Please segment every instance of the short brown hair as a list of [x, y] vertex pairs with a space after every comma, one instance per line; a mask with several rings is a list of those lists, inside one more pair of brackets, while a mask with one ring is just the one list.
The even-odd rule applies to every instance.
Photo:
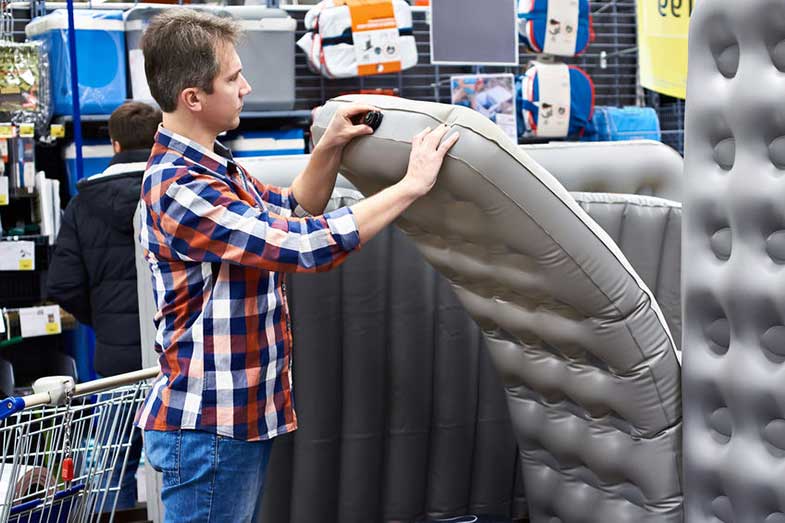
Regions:
[[178, 97], [183, 90], [190, 87], [197, 87], [208, 93], [212, 93], [213, 81], [220, 71], [220, 65], [216, 54], [217, 46], [228, 43], [235, 44], [240, 34], [239, 26], [230, 19], [187, 8], [171, 8], [153, 18], [142, 38], [141, 45], [144, 57], [146, 77], [152, 96], [164, 112], [172, 112], [176, 109]]
[[148, 149], [152, 147], [157, 129], [162, 120], [162, 115], [161, 111], [147, 104], [139, 102], [126, 102], [116, 109], [111, 115], [108, 122], [110, 139], [119, 142], [123, 150], [138, 149]]

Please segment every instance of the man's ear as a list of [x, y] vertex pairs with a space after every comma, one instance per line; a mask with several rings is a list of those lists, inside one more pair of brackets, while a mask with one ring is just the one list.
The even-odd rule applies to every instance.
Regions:
[[201, 90], [197, 88], [191, 87], [181, 91], [179, 98], [179, 104], [190, 111], [199, 112], [202, 108], [202, 104], [200, 94], [201, 94]]
[[113, 140], [111, 140], [113, 151], [116, 154], [122, 152], [122, 147], [119, 141]]

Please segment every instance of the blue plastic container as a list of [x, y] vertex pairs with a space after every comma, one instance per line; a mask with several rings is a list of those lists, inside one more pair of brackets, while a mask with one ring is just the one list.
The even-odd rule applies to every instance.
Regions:
[[[122, 10], [94, 10], [80, 9], [74, 11], [74, 26], [76, 35], [77, 65], [80, 105], [82, 114], [109, 114], [126, 100], [126, 58], [124, 28]], [[53, 103], [53, 114], [58, 115], [73, 115], [67, 28], [67, 10], [59, 9], [48, 15], [36, 18], [25, 27], [28, 39], [44, 41], [50, 61], [50, 75]]]
[[[102, 172], [108, 167], [114, 154], [111, 143], [107, 141], [103, 142], [91, 142], [89, 141], [82, 146], [83, 164], [83, 177], [86, 178]], [[75, 146], [72, 142], [64, 150], [69, 188], [69, 193], [72, 197], [77, 194], [76, 186], [79, 180], [76, 176], [76, 151]]]
[[661, 132], [658, 116], [654, 108], [632, 106], [624, 107], [596, 106], [592, 120], [583, 138], [584, 141], [619, 141], [645, 139], [661, 141]]
[[235, 158], [303, 154], [305, 153], [304, 131], [300, 129], [279, 131], [262, 131], [244, 132], [225, 142]]

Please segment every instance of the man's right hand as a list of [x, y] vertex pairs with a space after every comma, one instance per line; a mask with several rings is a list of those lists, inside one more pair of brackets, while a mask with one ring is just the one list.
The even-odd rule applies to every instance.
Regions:
[[404, 177], [399, 183], [409, 191], [417, 198], [427, 194], [434, 185], [445, 156], [450, 149], [457, 141], [459, 137], [458, 132], [454, 133], [442, 142], [444, 137], [451, 128], [443, 123], [432, 130], [428, 127], [413, 137], [411, 150], [407, 172]]
[[450, 127], [441, 125], [434, 129], [427, 128], [413, 138], [408, 168], [404, 177], [397, 183], [357, 203], [351, 208], [357, 223], [361, 242], [365, 243], [378, 233], [381, 229], [393, 221], [418, 198], [426, 194], [434, 185], [445, 156], [458, 139], [457, 132], [442, 141]]

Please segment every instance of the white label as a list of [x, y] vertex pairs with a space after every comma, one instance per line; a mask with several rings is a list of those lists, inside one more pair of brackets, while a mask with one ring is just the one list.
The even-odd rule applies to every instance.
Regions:
[[30, 162], [24, 162], [23, 171], [23, 185], [28, 188], [34, 187], [35, 183], [35, 168], [34, 163]]
[[393, 29], [388, 29], [361, 31], [353, 32], [353, 42], [358, 66], [389, 62], [400, 61], [401, 58], [399, 36], [399, 30], [395, 28]]
[[9, 204], [9, 177], [0, 175], [0, 206]]
[[129, 66], [132, 88], [132, 96], [134, 100], [153, 100], [147, 81], [144, 66], [144, 57], [141, 49], [135, 49], [128, 52]]
[[5, 320], [4, 316], [5, 316], [4, 310], [0, 310], [0, 334], [4, 334], [6, 331], [5, 324]]
[[535, 103], [538, 107], [537, 137], [564, 137], [568, 135], [570, 116], [570, 81], [568, 65], [562, 64], [546, 64], [535, 62], [539, 87], [539, 101]]
[[0, 270], [6, 271], [35, 270], [35, 243], [31, 241], [0, 241]]
[[259, 20], [242, 20], [238, 22], [243, 31], [273, 31], [294, 32], [296, 28], [296, 19], [285, 17], [280, 17], [276, 18], [263, 18]]
[[124, 29], [126, 32], [139, 31], [144, 31], [149, 24], [149, 22], [141, 19], [135, 20], [126, 20], [124, 23]]
[[577, 38], [579, 14], [579, 5], [578, 0], [549, 0], [547, 11], [547, 25], [543, 53], [562, 56], [574, 56]]
[[59, 334], [62, 332], [59, 306], [55, 305], [50, 306], [26, 308], [19, 309], [19, 317], [22, 337], [25, 338], [48, 335]]

